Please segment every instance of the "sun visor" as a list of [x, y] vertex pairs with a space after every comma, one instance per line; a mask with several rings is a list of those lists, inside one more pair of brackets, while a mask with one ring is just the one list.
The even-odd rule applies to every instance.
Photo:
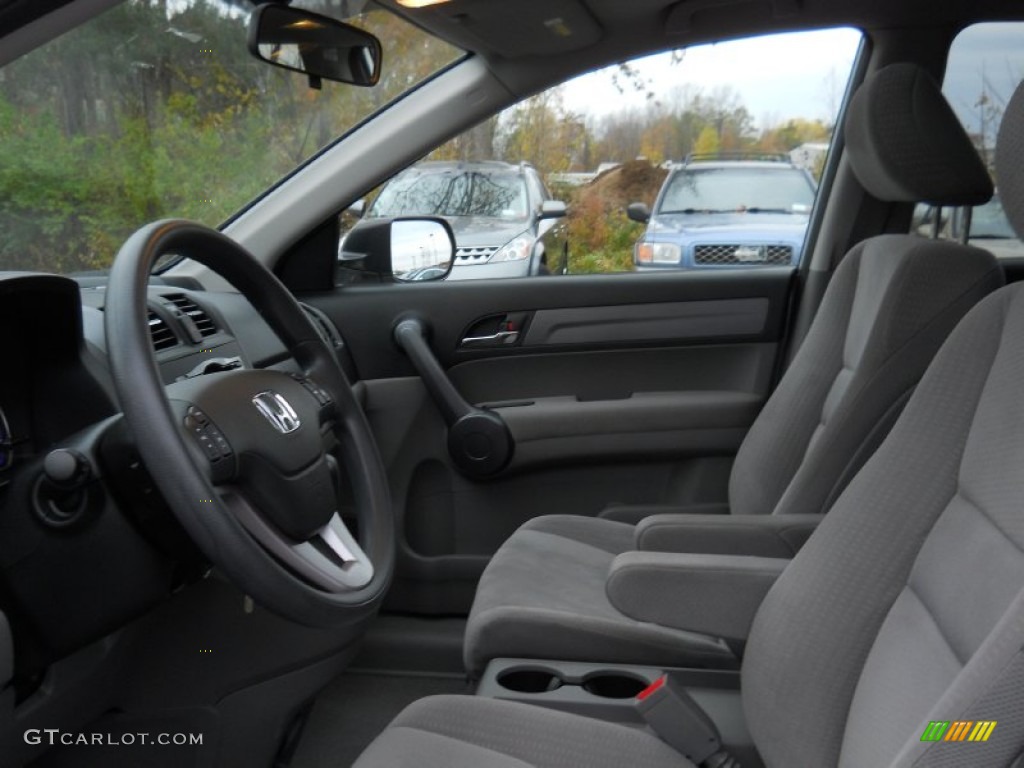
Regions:
[[492, 2], [485, 0], [450, 0], [440, 4], [414, 9], [397, 7], [399, 13], [412, 21], [434, 31], [452, 43], [468, 50], [495, 54], [507, 58], [560, 54], [581, 49], [599, 42], [602, 37], [602, 28], [582, 3], [577, 0], [532, 0], [528, 2]]

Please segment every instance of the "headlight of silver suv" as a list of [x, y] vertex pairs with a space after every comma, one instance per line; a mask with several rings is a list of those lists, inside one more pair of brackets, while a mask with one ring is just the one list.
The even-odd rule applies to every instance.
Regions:
[[525, 235], [520, 235], [504, 245], [491, 257], [490, 263], [523, 260], [529, 258], [532, 252], [534, 242], [532, 237]]

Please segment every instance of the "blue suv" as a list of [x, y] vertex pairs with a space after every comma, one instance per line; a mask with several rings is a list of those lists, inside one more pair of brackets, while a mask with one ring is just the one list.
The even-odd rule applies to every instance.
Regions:
[[656, 199], [653, 212], [641, 203], [633, 203], [627, 209], [628, 218], [648, 225], [634, 249], [634, 262], [637, 271], [653, 271], [659, 269], [731, 268], [764, 265], [796, 265], [800, 260], [805, 234], [816, 191], [815, 181], [807, 171], [791, 163], [785, 155], [716, 154], [690, 156], [670, 171]]

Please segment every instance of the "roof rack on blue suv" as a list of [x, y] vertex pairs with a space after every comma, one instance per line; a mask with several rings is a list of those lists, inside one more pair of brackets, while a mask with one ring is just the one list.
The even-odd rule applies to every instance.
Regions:
[[800, 260], [807, 226], [816, 191], [815, 181], [806, 170], [795, 165], [785, 155], [761, 152], [690, 154], [683, 163], [672, 168], [659, 193], [652, 211], [641, 203], [633, 203], [627, 209], [628, 218], [648, 225], [634, 249], [634, 263], [637, 271], [652, 271], [660, 269], [727, 268], [776, 265], [797, 265]]
[[687, 164], [695, 162], [720, 161], [740, 161], [744, 160], [751, 161], [780, 162], [791, 164], [791, 159], [786, 153], [753, 151], [720, 151], [705, 153], [688, 153], [682, 163]]

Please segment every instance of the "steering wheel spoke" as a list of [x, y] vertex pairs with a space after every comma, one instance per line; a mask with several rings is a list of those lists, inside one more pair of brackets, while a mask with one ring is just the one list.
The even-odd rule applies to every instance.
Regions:
[[372, 580], [374, 571], [372, 563], [337, 513], [333, 514], [327, 524], [306, 541], [294, 541], [275, 528], [272, 523], [268, 522], [238, 488], [226, 488], [220, 496], [231, 512], [255, 539], [282, 564], [318, 588], [328, 592], [344, 592], [365, 587]]

